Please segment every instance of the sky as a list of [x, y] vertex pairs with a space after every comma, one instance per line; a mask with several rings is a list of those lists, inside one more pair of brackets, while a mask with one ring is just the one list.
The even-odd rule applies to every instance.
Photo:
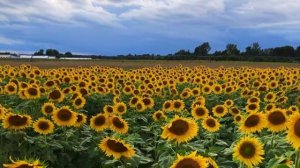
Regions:
[[242, 51], [253, 42], [259, 42], [262, 48], [290, 45], [296, 47], [300, 45], [300, 0], [175, 0], [0, 0], [0, 51], [10, 51], [20, 53], [30, 53], [40, 49], [55, 48], [62, 52], [70, 51], [74, 53], [83, 54], [111, 55], [128, 54], [165, 54], [174, 53], [181, 49], [193, 51], [195, 47], [205, 42], [210, 42], [213, 51], [225, 49], [226, 44], [235, 43]]

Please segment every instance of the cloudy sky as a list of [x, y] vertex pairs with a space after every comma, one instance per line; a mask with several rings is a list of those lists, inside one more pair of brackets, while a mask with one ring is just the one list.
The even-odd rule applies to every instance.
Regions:
[[0, 0], [0, 51], [9, 51], [28, 52], [35, 51], [41, 48], [56, 48], [63, 52], [70, 51], [76, 53], [112, 55], [129, 53], [136, 54], [148, 53], [161, 54], [173, 53], [180, 49], [186, 49], [193, 50], [195, 46], [207, 41], [211, 44], [213, 51], [224, 49], [227, 43], [236, 43], [241, 50], [253, 42], [259, 42], [263, 48], [279, 46], [288, 44], [297, 47], [300, 43], [300, 0], [175, 0], [25, 0]]

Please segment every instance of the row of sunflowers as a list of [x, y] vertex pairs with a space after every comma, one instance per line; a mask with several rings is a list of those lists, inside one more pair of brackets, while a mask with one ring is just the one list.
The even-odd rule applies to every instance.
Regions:
[[300, 168], [300, 68], [253, 68], [249, 67], [229, 68], [220, 67], [214, 69], [202, 66], [192, 68], [179, 66], [166, 68], [159, 66], [128, 70], [123, 69], [97, 66], [86, 68], [81, 67], [73, 68], [42, 69], [28, 65], [14, 66], [0, 66], [0, 162], [3, 168], [33, 168], [52, 167], [57, 168], [80, 167], [92, 168], [96, 167], [157, 168], [233, 168], [237, 167]]

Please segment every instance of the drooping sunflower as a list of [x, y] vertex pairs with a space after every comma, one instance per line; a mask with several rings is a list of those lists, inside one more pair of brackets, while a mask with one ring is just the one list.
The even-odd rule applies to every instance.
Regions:
[[120, 117], [116, 116], [114, 116], [110, 118], [110, 129], [114, 131], [115, 132], [122, 134], [126, 134], [128, 131], [128, 124], [125, 120]]
[[162, 110], [163, 108], [163, 111], [168, 112], [172, 111], [173, 107], [173, 104], [171, 100], [168, 100], [164, 102], [163, 106]]
[[128, 159], [132, 158], [135, 154], [135, 150], [134, 149], [131, 145], [124, 142], [123, 140], [119, 139], [112, 138], [108, 137], [106, 137], [99, 143], [98, 147], [108, 156], [113, 156], [114, 159], [120, 159], [122, 156]]
[[210, 117], [205, 118], [202, 122], [202, 127], [208, 131], [211, 132], [215, 132], [219, 130], [220, 128], [220, 124], [218, 120], [214, 118], [209, 116]]
[[154, 112], [152, 116], [153, 120], [157, 121], [158, 120], [163, 120], [167, 118], [167, 117], [164, 113], [163, 111], [159, 110], [155, 112], [155, 114]]
[[53, 91], [49, 93], [49, 99], [55, 101], [59, 102], [59, 103], [63, 101], [65, 96], [64, 96], [63, 92], [59, 89], [57, 89], [53, 90]]
[[86, 99], [83, 97], [81, 96], [79, 96], [75, 98], [72, 103], [74, 108], [77, 109], [83, 108], [86, 102]]
[[264, 158], [263, 157], [264, 154], [263, 145], [257, 138], [247, 137], [242, 137], [237, 143], [234, 148], [233, 157], [233, 158], [246, 165], [249, 167], [257, 166], [258, 165], [262, 162]]
[[192, 108], [192, 116], [196, 119], [203, 119], [207, 117], [209, 113], [209, 110], [204, 106], [200, 106], [196, 105], [198, 106]]
[[3, 121], [3, 128], [7, 129], [16, 130], [21, 130], [26, 128], [32, 125], [32, 119], [30, 115], [22, 115], [10, 113], [9, 113], [5, 115]]
[[52, 116], [52, 119], [56, 125], [61, 126], [71, 126], [75, 125], [77, 118], [77, 114], [71, 110], [70, 109], [68, 106], [64, 106], [60, 108], [55, 111], [54, 112]]
[[246, 118], [245, 116], [241, 123], [239, 127], [240, 131], [245, 134], [257, 132], [259, 132], [264, 128], [265, 128], [267, 123], [265, 115], [260, 112], [250, 113]]
[[85, 122], [86, 124], [87, 118], [88, 117], [84, 114], [77, 114], [76, 124], [75, 122], [74, 126], [77, 127], [81, 127]]
[[43, 118], [39, 118], [38, 120], [33, 123], [33, 125], [34, 131], [40, 134], [41, 134], [45, 135], [50, 134], [54, 132], [54, 125], [50, 120]]
[[223, 105], [217, 105], [215, 106], [214, 106], [212, 110], [214, 115], [214, 116], [218, 117], [222, 117], [226, 115], [228, 113], [228, 109]]
[[173, 106], [173, 110], [177, 112], [181, 112], [185, 107], [185, 104], [182, 100], [178, 99], [177, 100], [173, 100], [172, 102]]
[[127, 107], [125, 103], [121, 102], [117, 103], [116, 103], [113, 108], [114, 108], [114, 112], [119, 115], [122, 115], [126, 113], [127, 109]]
[[188, 141], [192, 139], [197, 135], [198, 131], [198, 127], [197, 123], [193, 120], [192, 119], [179, 117], [176, 115], [170, 122], [163, 127], [163, 131], [161, 135], [162, 138], [164, 139], [173, 140], [177, 143], [187, 142]]
[[44, 103], [42, 107], [42, 113], [46, 115], [50, 115], [53, 114], [56, 109], [55, 105], [53, 103], [49, 102], [45, 103]]
[[206, 168], [208, 167], [208, 163], [204, 157], [200, 155], [197, 155], [197, 152], [195, 151], [190, 154], [186, 156], [182, 156], [178, 154], [177, 153], [177, 158], [174, 162], [170, 168]]
[[94, 116], [90, 119], [90, 127], [94, 130], [98, 132], [102, 131], [107, 128], [109, 127], [109, 117], [108, 119], [107, 115], [103, 114], [96, 114], [98, 115]]
[[270, 131], [274, 132], [278, 132], [286, 129], [287, 119], [287, 117], [284, 111], [285, 110], [280, 109], [276, 108], [278, 109], [275, 109], [266, 113], [267, 123], [267, 127]]
[[287, 138], [288, 142], [292, 144], [292, 145], [296, 150], [300, 149], [300, 114], [298, 113], [293, 114], [289, 119], [289, 122], [287, 124], [288, 129], [287, 134]]

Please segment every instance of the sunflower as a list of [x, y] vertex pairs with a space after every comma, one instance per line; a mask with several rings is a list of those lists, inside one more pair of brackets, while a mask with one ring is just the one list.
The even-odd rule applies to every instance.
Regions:
[[173, 100], [172, 102], [173, 106], [173, 110], [177, 112], [181, 112], [185, 107], [185, 104], [182, 100], [178, 99], [177, 100]]
[[114, 108], [114, 112], [117, 114], [122, 115], [126, 113], [127, 109], [127, 107], [125, 103], [121, 102], [117, 103], [116, 103], [113, 108]]
[[102, 131], [107, 128], [109, 127], [109, 117], [108, 119], [107, 115], [103, 114], [96, 114], [98, 115], [94, 116], [90, 119], [90, 127], [94, 130], [98, 132]]
[[215, 161], [216, 160], [211, 159], [213, 158], [207, 157], [206, 160], [208, 164], [207, 168], [219, 168], [219, 167]]
[[6, 84], [4, 88], [4, 92], [10, 95], [16, 94], [17, 92], [17, 85], [15, 83], [11, 82], [7, 84]]
[[63, 92], [59, 89], [57, 89], [53, 90], [53, 91], [49, 93], [49, 99], [59, 102], [59, 103], [63, 101], [65, 96], [64, 96]]
[[240, 123], [242, 121], [243, 117], [239, 114], [238, 114], [234, 116], [234, 122], [236, 123]]
[[12, 161], [12, 163], [8, 164], [3, 164], [3, 167], [6, 168], [45, 168], [47, 167], [41, 164], [39, 160], [29, 161], [31, 162], [23, 160], [19, 160], [17, 161]]
[[213, 92], [216, 94], [221, 94], [223, 90], [222, 89], [221, 85], [217, 84], [216, 84], [214, 85], [213, 86]]
[[269, 92], [265, 95], [264, 100], [266, 102], [274, 102], [276, 99], [276, 94], [273, 92]]
[[77, 109], [83, 108], [86, 102], [86, 99], [83, 97], [81, 96], [79, 96], [75, 98], [72, 103], [74, 108]]
[[264, 154], [263, 145], [257, 138], [247, 137], [243, 137], [237, 143], [234, 148], [233, 157], [233, 158], [246, 165], [249, 167], [257, 166], [258, 165], [262, 162], [264, 158], [263, 157]]
[[260, 108], [259, 104], [255, 103], [251, 103], [246, 105], [246, 110], [248, 113], [257, 112], [261, 109]]
[[127, 122], [123, 119], [117, 116], [113, 116], [112, 118], [111, 116], [110, 123], [110, 129], [114, 131], [114, 132], [118, 132], [119, 133], [124, 134], [128, 132], [128, 126]]
[[168, 100], [164, 102], [163, 106], [162, 110], [163, 108], [163, 111], [168, 112], [172, 111], [173, 107], [173, 104], [171, 100]]
[[178, 154], [177, 153], [177, 158], [174, 162], [170, 168], [206, 168], [208, 167], [208, 163], [206, 159], [200, 155], [197, 155], [197, 152], [195, 151], [190, 154], [186, 156], [182, 156]]
[[146, 97], [147, 98], [143, 98], [142, 100], [144, 104], [148, 109], [152, 109], [154, 105], [154, 100], [152, 98]]
[[196, 119], [203, 119], [207, 117], [209, 113], [209, 111], [205, 106], [201, 106], [197, 105], [197, 106], [192, 108], [192, 116]]
[[294, 112], [298, 112], [299, 110], [299, 108], [295, 105], [291, 106], [287, 109]]
[[135, 150], [134, 149], [130, 144], [126, 144], [123, 140], [119, 139], [112, 138], [108, 137], [106, 137], [99, 143], [98, 147], [108, 156], [113, 156], [114, 159], [120, 159], [122, 156], [128, 159], [132, 158], [135, 154]]
[[53, 114], [53, 113], [56, 109], [55, 105], [53, 103], [49, 102], [45, 103], [44, 103], [42, 107], [42, 113], [46, 115], [50, 115]]
[[148, 108], [143, 104], [145, 103], [141, 100], [139, 100], [136, 105], [136, 107], [135, 107], [138, 112], [142, 112], [146, 110]]
[[202, 122], [202, 124], [203, 128], [210, 132], [215, 132], [219, 130], [220, 128], [220, 124], [217, 119], [214, 118], [209, 116], [210, 117], [205, 118]]
[[137, 102], [141, 99], [140, 98], [136, 96], [132, 97], [129, 101], [129, 106], [133, 108], [136, 107]]
[[49, 120], [44, 118], [40, 118], [35, 122], [33, 124], [34, 131], [40, 134], [41, 134], [45, 135], [50, 134], [54, 132], [54, 124]]
[[231, 108], [234, 104], [234, 101], [229, 99], [224, 102], [224, 106], [227, 108]]
[[61, 126], [72, 126], [76, 123], [77, 117], [76, 113], [70, 110], [71, 109], [67, 106], [64, 106], [60, 108], [55, 111], [54, 112], [52, 116], [52, 119], [56, 125]]
[[210, 94], [212, 91], [212, 89], [210, 85], [204, 85], [201, 90], [203, 94]]
[[175, 140], [176, 143], [179, 143], [186, 142], [192, 139], [196, 136], [197, 136], [198, 131], [198, 127], [197, 123], [193, 120], [188, 118], [183, 118], [179, 117], [176, 115], [170, 122], [163, 127], [163, 131], [161, 135], [162, 138], [165, 139], [171, 140]]
[[109, 105], [105, 105], [103, 108], [104, 113], [107, 114], [113, 114], [114, 110], [113, 106]]
[[85, 122], [86, 124], [87, 116], [83, 114], [77, 114], [77, 117], [76, 122], [74, 126], [77, 127], [79, 127], [82, 126]]
[[155, 112], [155, 114], [154, 112], [152, 116], [153, 120], [157, 121], [158, 120], [163, 120], [167, 118], [167, 117], [164, 113], [163, 111], [159, 110]]
[[228, 109], [223, 105], [218, 105], [214, 106], [212, 110], [214, 115], [217, 117], [222, 117], [226, 115], [228, 111]]
[[40, 98], [41, 94], [39, 88], [38, 88], [31, 86], [29, 87], [28, 87], [24, 90], [24, 94], [27, 99], [36, 99]]
[[266, 113], [267, 112], [274, 110], [276, 107], [276, 105], [272, 103], [270, 104], [265, 105], [264, 109]]
[[252, 113], [243, 119], [241, 123], [239, 128], [241, 132], [246, 134], [250, 133], [259, 132], [264, 128], [265, 128], [267, 123], [265, 115], [259, 112], [254, 112], [256, 113]]
[[299, 150], [300, 148], [300, 114], [298, 113], [297, 113], [293, 115], [289, 118], [289, 121], [287, 125], [288, 129], [287, 134], [287, 138], [288, 142], [292, 144], [293, 147], [297, 150]]
[[32, 120], [31, 116], [27, 115], [22, 115], [10, 113], [9, 113], [5, 115], [3, 121], [3, 128], [7, 129], [16, 130], [21, 130], [26, 128], [30, 126], [32, 122]]
[[0, 120], [1, 120], [5, 117], [6, 113], [6, 109], [0, 105]]
[[241, 113], [240, 112], [240, 111], [237, 107], [233, 107], [229, 109], [230, 114], [232, 114], [234, 116]]
[[274, 132], [278, 132], [286, 129], [287, 118], [285, 113], [284, 110], [280, 109], [276, 108], [278, 109], [275, 109], [266, 113], [267, 123], [267, 127], [270, 131]]

